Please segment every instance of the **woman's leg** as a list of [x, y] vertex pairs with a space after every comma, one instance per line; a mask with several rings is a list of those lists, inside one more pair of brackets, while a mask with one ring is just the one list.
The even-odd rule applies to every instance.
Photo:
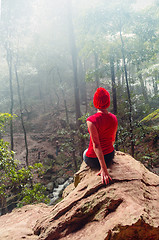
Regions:
[[108, 168], [113, 164], [113, 160], [115, 153], [114, 151], [110, 153], [105, 155], [104, 156], [105, 161]]
[[[86, 149], [83, 154], [83, 159], [88, 166], [93, 169], [100, 169], [100, 164], [98, 158], [91, 158], [86, 156], [86, 153], [88, 149]], [[105, 155], [104, 156], [105, 161], [108, 168], [113, 164], [113, 160], [115, 153], [114, 151], [110, 153]]]
[[86, 153], [88, 149], [86, 149], [83, 154], [83, 159], [88, 166], [93, 169], [100, 169], [100, 165], [98, 159], [99, 158], [91, 158], [86, 156]]

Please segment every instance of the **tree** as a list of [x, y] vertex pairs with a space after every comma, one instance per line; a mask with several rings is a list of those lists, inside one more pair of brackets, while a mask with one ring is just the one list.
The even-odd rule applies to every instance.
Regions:
[[120, 32], [121, 44], [121, 48], [123, 59], [124, 65], [125, 77], [127, 89], [128, 98], [129, 108], [129, 116], [130, 132], [131, 148], [131, 153], [133, 157], [134, 155], [134, 141], [133, 137], [134, 139], [133, 132], [132, 117], [132, 105], [130, 93], [129, 83], [128, 82], [127, 69], [125, 57], [124, 42], [123, 40], [121, 28], [120, 27]]
[[[9, 150], [9, 143], [4, 141], [3, 139], [0, 139], [0, 206], [1, 214], [7, 213], [10, 207], [11, 211], [18, 203], [20, 207], [21, 206], [30, 203], [39, 202], [43, 202], [47, 203], [48, 201], [47, 195], [45, 197], [46, 188], [39, 183], [32, 182], [36, 173], [36, 179], [38, 174], [40, 177], [43, 171], [43, 167], [41, 163], [37, 163], [32, 166], [28, 166], [27, 169], [21, 168], [19, 164], [14, 160], [14, 152]], [[4, 131], [4, 127], [8, 124], [13, 116], [7, 113], [0, 113], [0, 131]], [[14, 202], [12, 207], [7, 205], [7, 198], [12, 196]]]
[[[45, 0], [35, 0], [31, 1], [17, 0], [13, 1], [7, 0], [3, 1], [3, 10], [6, 3], [6, 12], [2, 14], [1, 30], [0, 45], [0, 56], [1, 60], [0, 65], [1, 96], [0, 107], [6, 109], [11, 101], [9, 97], [10, 86], [7, 82], [6, 68], [11, 69], [12, 74], [11, 76], [12, 80], [14, 107], [13, 111], [17, 108], [18, 102], [18, 95], [14, 88], [14, 81], [16, 78], [13, 67], [15, 62], [15, 53], [18, 45], [20, 61], [17, 67], [18, 78], [24, 80], [20, 83], [22, 103], [25, 106], [26, 112], [38, 110], [38, 114], [48, 111], [58, 113], [61, 118], [63, 108], [65, 111], [66, 121], [70, 123], [75, 120], [68, 115], [72, 113], [72, 109], [75, 109], [76, 123], [81, 115], [82, 105], [86, 104], [86, 111], [94, 112], [87, 102], [92, 99], [92, 94], [96, 87], [100, 86], [104, 87], [110, 91], [113, 103], [110, 107], [110, 111], [117, 112], [120, 127], [125, 135], [126, 148], [129, 152], [130, 141], [127, 141], [130, 135], [130, 111], [133, 124], [139, 121], [147, 114], [156, 109], [158, 101], [158, 82], [159, 84], [158, 57], [159, 42], [158, 39], [158, 4], [154, 2], [155, 5], [140, 11], [136, 11], [132, 6], [133, 1], [126, 0], [120, 1], [116, 0], [112, 2], [105, 0], [72, 1], [68, 0], [68, 6], [62, 0], [56, 1], [47, 0], [47, 5]], [[9, 58], [9, 65], [7, 66], [4, 56], [4, 45], [11, 53], [12, 59]], [[72, 101], [73, 90], [75, 101]], [[66, 17], [66, 9], [69, 13]], [[9, 23], [5, 19], [10, 19]], [[5, 29], [4, 22], [7, 26]], [[122, 47], [124, 50], [124, 58], [123, 53]]]
[[28, 149], [27, 135], [25, 126], [23, 116], [23, 112], [22, 101], [20, 89], [19, 79], [17, 69], [17, 61], [14, 65], [15, 72], [17, 85], [17, 89], [19, 101], [20, 113], [21, 122], [23, 130], [25, 143], [26, 153], [26, 163], [27, 167], [29, 166], [28, 157], [29, 150]]
[[[73, 69], [74, 79], [74, 88], [75, 104], [76, 118], [76, 122], [79, 132], [82, 133], [82, 129], [80, 127], [81, 123], [79, 119], [80, 119], [81, 115], [80, 107], [79, 90], [78, 78], [77, 67], [77, 51], [76, 47], [74, 31], [72, 17], [72, 9], [71, 0], [67, 0], [68, 8], [68, 20], [69, 36], [71, 52], [72, 60]], [[82, 155], [83, 152], [85, 148], [85, 141], [83, 137], [80, 138], [81, 142], [80, 154]]]
[[86, 74], [85, 71], [85, 67], [83, 65], [85, 64], [83, 64], [81, 59], [79, 58], [81, 57], [78, 57], [79, 63], [79, 78], [80, 82], [79, 80], [80, 95], [80, 99], [82, 104], [85, 103], [86, 109], [86, 114], [88, 110], [87, 94], [87, 87], [85, 79]]
[[[8, 47], [7, 45], [6, 49], [7, 55], [7, 61], [9, 72], [9, 77], [10, 93], [10, 114], [13, 115], [14, 100], [13, 95], [13, 80], [12, 65], [12, 53], [9, 45]], [[11, 118], [10, 125], [10, 132], [11, 146], [11, 150], [15, 149], [14, 148], [13, 133], [13, 122]], [[8, 45], [8, 43], [6, 44]]]
[[110, 56], [110, 65], [111, 73], [112, 87], [113, 101], [113, 111], [116, 116], [117, 113], [117, 101], [116, 90], [115, 75], [114, 63], [114, 59], [113, 56]]
[[71, 0], [67, 0], [67, 4], [68, 10], [67, 14], [68, 20], [68, 27], [69, 35], [70, 45], [72, 61], [73, 68], [74, 80], [74, 90], [75, 102], [76, 120], [78, 127], [78, 129], [80, 124], [78, 119], [81, 117], [80, 105], [79, 92], [78, 78], [77, 67], [77, 51], [76, 47], [74, 31], [72, 17], [72, 7]]
[[63, 97], [65, 110], [66, 117], [66, 121], [67, 125], [69, 125], [69, 121], [68, 112], [67, 104], [66, 100], [65, 93], [63, 86], [63, 84], [59, 69], [57, 67], [57, 72], [59, 79], [60, 84]]

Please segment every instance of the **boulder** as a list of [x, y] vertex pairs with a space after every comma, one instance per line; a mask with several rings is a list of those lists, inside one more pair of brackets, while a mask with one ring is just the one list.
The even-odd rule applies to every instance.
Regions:
[[69, 186], [69, 188], [73, 189], [63, 200], [53, 207], [49, 215], [47, 214], [39, 219], [34, 227], [34, 234], [38, 235], [38, 240], [55, 240], [59, 239], [66, 240], [91, 240], [95, 238], [97, 240], [134, 240], [159, 240], [159, 176], [152, 173], [141, 164], [129, 155], [121, 152], [117, 152], [114, 159], [114, 164], [110, 167], [109, 172], [113, 180], [108, 186], [103, 185], [99, 176], [97, 176], [96, 172], [91, 170], [83, 163], [79, 172], [76, 173], [75, 178], [75, 188]]
[[116, 152], [113, 165], [108, 170], [113, 180], [108, 186], [101, 183], [100, 176], [97, 176], [96, 171], [91, 171], [83, 162], [80, 170], [75, 175], [75, 179], [74, 183], [67, 187], [64, 194], [65, 198], [60, 202], [54, 206], [47, 206], [43, 204], [31, 206], [27, 206], [0, 217], [0, 240], [18, 240], [22, 239], [41, 240], [90, 240], [94, 239], [99, 240], [159, 240], [159, 177], [144, 167], [141, 163], [137, 161], [129, 155], [121, 152]]
[[46, 185], [46, 189], [50, 191], [48, 192], [52, 192], [54, 187], [54, 182], [50, 182]]
[[65, 180], [63, 177], [60, 177], [56, 179], [56, 183], [57, 185], [64, 184]]

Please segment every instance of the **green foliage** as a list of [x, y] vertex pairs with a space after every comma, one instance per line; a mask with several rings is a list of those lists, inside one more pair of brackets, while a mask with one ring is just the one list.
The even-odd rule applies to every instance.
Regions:
[[129, 130], [125, 127], [125, 128], [120, 125], [118, 127], [118, 131], [117, 136], [118, 136], [115, 142], [115, 146], [114, 144], [115, 148], [116, 146], [117, 145], [120, 151], [128, 151], [130, 143], [130, 134]]
[[80, 120], [84, 125], [86, 123], [86, 119], [91, 115], [88, 113], [84, 114], [86, 115], [81, 116], [78, 120]]
[[77, 133], [77, 130], [71, 129], [72, 128], [68, 128], [66, 129], [62, 129], [58, 131], [58, 136], [63, 138], [64, 141], [63, 142], [60, 147], [60, 151], [63, 152], [66, 150], [67, 152], [71, 152], [75, 151], [75, 146], [77, 143], [78, 138], [77, 140], [75, 137]]
[[7, 113], [0, 113], [0, 129], [2, 129], [8, 122], [9, 121], [13, 118], [11, 114]]
[[81, 130], [82, 128], [82, 134], [81, 132], [80, 137], [84, 137], [82, 138], [87, 139], [89, 138], [89, 135], [87, 127], [86, 120], [90, 115], [89, 113], [88, 113], [84, 115], [80, 118], [79, 119], [81, 123], [80, 126]]
[[14, 166], [14, 162], [13, 157], [14, 157], [14, 153], [15, 152], [11, 151], [8, 150], [9, 144], [8, 142], [4, 142], [4, 140], [2, 139], [0, 139], [0, 170], [8, 171], [9, 167]]
[[[17, 193], [19, 194], [19, 198], [21, 199], [23, 195], [24, 191], [25, 187], [26, 189], [26, 184], [28, 185], [27, 190], [28, 188], [28, 194], [31, 194], [31, 196], [28, 195], [28, 199], [29, 198], [33, 200], [32, 204], [34, 202], [34, 198], [32, 196], [37, 188], [33, 186], [37, 184], [33, 184], [33, 179], [35, 174], [37, 173], [40, 177], [43, 172], [43, 167], [41, 163], [37, 163], [34, 165], [27, 168], [23, 168], [25, 167], [19, 169], [19, 166], [13, 160], [13, 164], [5, 164], [5, 166], [1, 172], [0, 170], [0, 177], [1, 175], [0, 184], [0, 195], [5, 195], [6, 197], [12, 193], [12, 194]], [[38, 197], [39, 201], [42, 197], [43, 200], [43, 195], [40, 199], [40, 197]], [[30, 188], [30, 192], [29, 190]]]
[[15, 117], [17, 116], [15, 115], [12, 116], [11, 114], [7, 113], [0, 113], [0, 132], [3, 132], [4, 131], [4, 127], [11, 122], [9, 121], [11, 120]]
[[[19, 206], [30, 203], [39, 202], [48, 202], [48, 200], [44, 194], [46, 189], [39, 183], [37, 184], [38, 183], [33, 184], [33, 179], [35, 175], [41, 176], [43, 173], [43, 165], [40, 163], [36, 163], [32, 166], [28, 166], [28, 168], [21, 168], [17, 161], [14, 160], [14, 152], [9, 150], [9, 143], [4, 141], [3, 139], [0, 139], [0, 198], [1, 196], [6, 198], [12, 194], [18, 194], [20, 200], [21, 199], [22, 199], [19, 204]], [[13, 117], [9, 114], [1, 114], [0, 117], [0, 129], [4, 128], [6, 123]]]
[[17, 171], [16, 167], [11, 168], [13, 169], [10, 168], [10, 170], [7, 175], [8, 175], [8, 177], [11, 183], [13, 184], [14, 188], [16, 188], [23, 187], [25, 183], [31, 180], [32, 178], [32, 176], [31, 169], [27, 168], [29, 169], [22, 168], [18, 170]]
[[17, 204], [17, 207], [21, 207], [28, 204], [44, 202], [44, 203], [48, 203], [50, 198], [46, 197], [46, 187], [43, 186], [39, 183], [35, 183], [37, 184], [34, 184], [32, 188], [25, 186], [21, 192], [20, 195], [20, 199], [22, 196], [22, 200]]
[[149, 156], [142, 156], [142, 159], [145, 160], [150, 160], [152, 158]]
[[159, 109], [156, 110], [141, 120], [140, 122], [147, 122], [157, 120], [159, 119]]
[[[133, 140], [135, 147], [135, 158], [139, 160], [143, 163], [148, 167], [149, 167], [156, 164], [158, 157], [158, 144], [159, 128], [149, 127], [145, 125], [138, 123], [134, 123]], [[125, 128], [120, 125], [119, 124], [118, 130], [118, 134], [117, 139], [115, 143], [118, 147], [118, 150], [130, 153], [130, 134], [129, 130], [127, 130], [126, 126]]]
[[88, 71], [85, 76], [85, 81], [88, 82], [94, 81], [95, 72], [93, 71]]
[[[85, 80], [86, 82], [90, 82], [95, 81], [95, 77], [103, 78], [104, 77], [103, 74], [104, 74], [105, 76], [105, 72], [103, 69], [95, 69], [97, 70], [88, 71], [85, 76]], [[104, 73], [102, 72], [104, 71], [104, 72]]]
[[39, 175], [37, 176], [42, 176], [44, 174], [44, 170], [43, 165], [42, 163], [35, 163], [33, 167], [34, 171]]
[[152, 129], [155, 131], [159, 131], [159, 125], [157, 126], [152, 126]]

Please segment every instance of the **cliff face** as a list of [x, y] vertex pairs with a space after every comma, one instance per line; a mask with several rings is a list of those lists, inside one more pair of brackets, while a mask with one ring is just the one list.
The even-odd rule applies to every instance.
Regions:
[[[83, 163], [80, 170], [75, 177], [75, 187], [72, 183], [64, 192], [65, 198], [53, 207], [47, 207], [43, 205], [32, 206], [28, 206], [1, 217], [0, 218], [0, 233], [2, 233], [0, 239], [24, 239], [53, 240], [60, 239], [65, 240], [69, 239], [74, 240], [93, 240], [91, 239], [101, 240], [159, 240], [159, 176], [150, 172], [140, 163], [130, 156], [120, 152], [117, 152], [114, 160], [114, 164], [110, 167], [109, 172], [113, 180], [110, 185], [106, 186], [101, 183], [100, 177], [96, 175], [96, 172], [92, 171]], [[15, 234], [12, 228], [15, 226], [16, 216], [18, 220], [16, 224]]]

